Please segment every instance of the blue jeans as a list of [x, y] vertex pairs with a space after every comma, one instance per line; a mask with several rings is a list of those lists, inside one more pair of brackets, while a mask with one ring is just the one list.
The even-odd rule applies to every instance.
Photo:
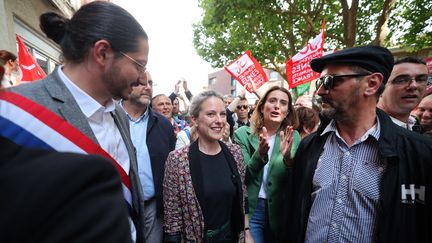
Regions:
[[255, 243], [275, 242], [274, 241], [274, 237], [272, 232], [271, 231], [269, 223], [268, 213], [267, 200], [265, 199], [258, 198], [257, 201], [252, 217], [250, 218], [249, 225], [251, 233]]

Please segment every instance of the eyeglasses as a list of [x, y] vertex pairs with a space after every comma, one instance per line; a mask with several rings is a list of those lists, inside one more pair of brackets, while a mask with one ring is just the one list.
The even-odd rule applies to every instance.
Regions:
[[143, 64], [142, 64], [133, 58], [121, 51], [120, 50], [120, 54], [134, 62], [137, 66], [136, 67], [139, 72], [144, 73], [146, 70], [146, 66]]
[[237, 108], [239, 110], [243, 108], [243, 109], [247, 109], [249, 107], [246, 105], [238, 105]]
[[372, 73], [355, 73], [357, 74], [352, 74], [334, 75], [328, 75], [318, 78], [318, 80], [316, 82], [316, 88], [317, 90], [322, 86], [327, 90], [333, 89], [335, 81], [337, 81], [347, 77], [360, 77], [369, 75]]
[[407, 75], [401, 75], [394, 78], [390, 83], [397, 85], [405, 85], [410, 84], [412, 80], [415, 80], [417, 84], [424, 85], [426, 85], [428, 82], [428, 75], [424, 74], [422, 75], [413, 76]]

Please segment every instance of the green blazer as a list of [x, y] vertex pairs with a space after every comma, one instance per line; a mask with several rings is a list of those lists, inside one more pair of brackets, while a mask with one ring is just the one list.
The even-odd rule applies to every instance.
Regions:
[[[283, 212], [283, 189], [287, 183], [288, 177], [288, 170], [283, 161], [283, 156], [280, 150], [280, 139], [279, 132], [277, 132], [270, 162], [261, 159], [258, 151], [259, 141], [259, 137], [255, 135], [250, 127], [244, 126], [236, 130], [234, 134], [234, 142], [240, 146], [242, 151], [246, 168], [246, 176], [245, 181], [248, 192], [249, 217], [252, 217], [257, 201], [262, 181], [264, 166], [269, 162], [268, 175], [268, 179], [267, 196], [269, 221], [272, 232], [277, 236], [282, 232], [281, 223]], [[294, 139], [291, 151], [291, 154], [294, 155], [300, 142], [300, 134], [295, 130], [293, 135]]]

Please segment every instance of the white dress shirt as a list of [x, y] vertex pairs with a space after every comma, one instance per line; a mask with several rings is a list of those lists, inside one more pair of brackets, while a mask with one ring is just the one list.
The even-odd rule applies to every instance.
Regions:
[[[110, 100], [106, 106], [103, 106], [76, 85], [63, 73], [62, 68], [58, 68], [58, 73], [61, 79], [74, 98], [83, 113], [86, 117], [93, 132], [100, 146], [117, 161], [127, 174], [129, 174], [130, 162], [127, 148], [111, 114], [111, 112], [115, 110], [115, 100]], [[134, 243], [136, 240], [136, 229], [130, 217], [129, 216], [129, 221], [131, 229], [131, 238]]]
[[61, 68], [57, 68], [60, 77], [74, 98], [83, 113], [86, 117], [93, 132], [100, 146], [118, 162], [128, 175], [129, 174], [130, 164], [129, 157], [126, 146], [116, 125], [111, 113], [115, 108], [115, 101], [111, 99], [105, 107], [103, 106], [77, 86], [63, 73]]
[[394, 123], [397, 125], [407, 129], [411, 131], [412, 131], [412, 129], [416, 122], [415, 118], [411, 116], [408, 119], [408, 124], [397, 119], [391, 116], [389, 116], [393, 122]]

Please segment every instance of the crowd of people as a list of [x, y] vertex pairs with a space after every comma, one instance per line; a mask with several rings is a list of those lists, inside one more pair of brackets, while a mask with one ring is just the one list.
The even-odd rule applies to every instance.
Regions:
[[[417, 57], [407, 57], [396, 60], [387, 48], [376, 46], [362, 46], [344, 49], [310, 61], [311, 68], [321, 76], [316, 81], [316, 93], [320, 98], [318, 103], [296, 105], [290, 92], [282, 87], [274, 86], [261, 93], [252, 86], [258, 102], [249, 105], [245, 90], [235, 97], [208, 90], [192, 95], [186, 80], [178, 80], [171, 94], [153, 94], [153, 79], [146, 67], [149, 49], [148, 36], [139, 23], [126, 11], [113, 3], [96, 1], [83, 6], [69, 19], [54, 13], [46, 13], [40, 16], [40, 25], [43, 32], [61, 47], [64, 62], [43, 80], [14, 86], [9, 75], [18, 68], [16, 56], [7, 51], [0, 51], [0, 75], [2, 79], [0, 91], [0, 192], [6, 200], [0, 200], [3, 210], [0, 216], [0, 236], [3, 242], [248, 242], [432, 242], [432, 94], [427, 91], [429, 72], [425, 62]], [[32, 122], [20, 122], [13, 117], [26, 117], [24, 111], [34, 115]], [[27, 106], [21, 109], [11, 110], [23, 103]], [[179, 91], [183, 85], [185, 97]]]

